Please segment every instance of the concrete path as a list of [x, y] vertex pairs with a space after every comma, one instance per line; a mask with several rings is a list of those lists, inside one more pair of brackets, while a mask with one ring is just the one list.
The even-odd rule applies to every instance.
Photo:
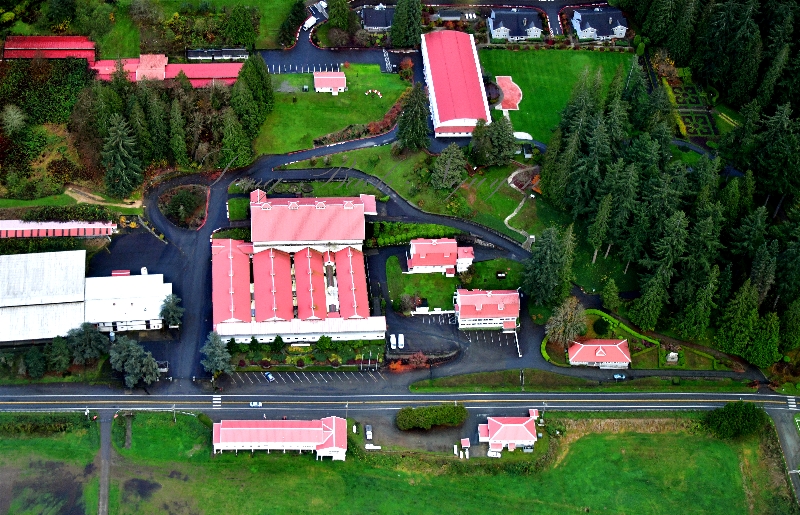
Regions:
[[99, 496], [98, 515], [108, 515], [109, 484], [110, 480], [110, 465], [112, 441], [112, 436], [113, 411], [102, 410], [99, 417], [100, 423], [100, 437], [101, 441], [100, 454], [100, 477]]

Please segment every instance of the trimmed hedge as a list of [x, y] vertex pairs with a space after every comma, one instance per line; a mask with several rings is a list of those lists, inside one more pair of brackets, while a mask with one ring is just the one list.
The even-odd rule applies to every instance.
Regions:
[[215, 232], [212, 236], [213, 239], [230, 239], [241, 240], [249, 242], [251, 241], [251, 229], [247, 228], [232, 228], [230, 229], [226, 229]]
[[75, 250], [79, 250], [84, 248], [79, 238], [65, 237], [63, 238], [9, 238], [0, 240], [0, 255], [7, 255], [29, 253], [49, 252]]
[[566, 363], [559, 363], [552, 360], [549, 355], [546, 351], [546, 345], [549, 339], [549, 335], [546, 335], [543, 340], [541, 346], [541, 351], [542, 355], [545, 359], [547, 361], [551, 364], [561, 367], [570, 368], [572, 364]]
[[26, 221], [42, 222], [49, 221], [107, 221], [114, 220], [115, 216], [107, 207], [99, 205], [85, 204], [77, 204], [79, 205], [61, 206], [42, 206], [26, 211], [21, 218]]
[[466, 420], [468, 416], [468, 411], [462, 404], [443, 404], [441, 405], [429, 406], [417, 408], [406, 407], [401, 409], [398, 413], [396, 419], [396, 424], [399, 429], [404, 431], [417, 428], [428, 430], [434, 426], [461, 426]]
[[367, 243], [379, 247], [398, 245], [403, 245], [409, 243], [411, 239], [420, 238], [430, 238], [434, 239], [452, 237], [462, 233], [460, 230], [451, 227], [435, 224], [426, 224], [395, 222], [375, 222], [373, 225], [373, 236]]
[[597, 315], [607, 320], [612, 328], [621, 327], [625, 331], [636, 337], [660, 346], [660, 343], [658, 340], [645, 336], [633, 330], [623, 323], [600, 310], [590, 308], [585, 310], [585, 315]]
[[213, 429], [213, 420], [207, 415], [203, 413], [200, 413], [197, 417], [198, 421], [210, 429]]

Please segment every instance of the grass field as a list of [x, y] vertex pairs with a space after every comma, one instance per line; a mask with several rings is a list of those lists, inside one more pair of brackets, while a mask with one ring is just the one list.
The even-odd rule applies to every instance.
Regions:
[[244, 220], [248, 218], [249, 214], [249, 208], [250, 202], [249, 198], [241, 197], [233, 198], [228, 200], [228, 204], [229, 220], [232, 221]]
[[[342, 129], [352, 124], [364, 124], [382, 119], [409, 84], [401, 80], [398, 75], [381, 73], [379, 65], [351, 65], [349, 69], [345, 69], [348, 91], [335, 96], [328, 93], [314, 93], [312, 74], [285, 74], [273, 75], [273, 83], [276, 91], [274, 110], [267, 118], [254, 142], [256, 154], [280, 154], [296, 150], [312, 148], [314, 139]], [[382, 98], [373, 95], [367, 96], [365, 91], [376, 88], [383, 94]], [[297, 93], [281, 92], [277, 90], [296, 87]], [[302, 85], [309, 85], [310, 92], [302, 92]]]
[[405, 294], [412, 295], [417, 294], [422, 298], [427, 300], [430, 308], [440, 308], [444, 310], [453, 310], [453, 295], [460, 280], [454, 277], [449, 278], [441, 274], [403, 274], [397, 256], [391, 256], [386, 263], [387, 281], [392, 301], [399, 301], [401, 295]]
[[[516, 289], [521, 286], [523, 277], [524, 267], [523, 263], [502, 258], [488, 261], [476, 262], [473, 264], [475, 272], [473, 279], [467, 286], [472, 289], [499, 290], [504, 289]], [[497, 272], [505, 272], [507, 276], [503, 279], [497, 279]]]
[[411, 392], [486, 392], [509, 391], [571, 391], [624, 392], [636, 391], [643, 392], [713, 391], [752, 392], [752, 388], [747, 387], [748, 381], [737, 381], [729, 379], [689, 380], [681, 380], [675, 385], [672, 380], [653, 377], [629, 380], [618, 382], [611, 380], [600, 382], [534, 369], [524, 369], [524, 386], [520, 382], [520, 369], [500, 371], [458, 375], [419, 381], [410, 386]]
[[[137, 57], [140, 55], [140, 34], [139, 29], [132, 20], [129, 14], [131, 0], [121, 0], [116, 4], [117, 8], [115, 12], [115, 20], [110, 31], [96, 42], [100, 53], [100, 59], [111, 59]], [[164, 13], [168, 16], [172, 13]]]
[[75, 199], [65, 194], [56, 195], [32, 200], [0, 199], [0, 208], [14, 208], [25, 207], [48, 206], [59, 206], [72, 205], [78, 203]]
[[[780, 456], [775, 457], [764, 442], [775, 433], [742, 442], [724, 442], [701, 433], [692, 435], [685, 431], [645, 434], [624, 430], [628, 425], [657, 426], [660, 420], [677, 417], [660, 412], [655, 419], [610, 421], [621, 432], [592, 434], [579, 428], [597, 425], [593, 420], [564, 421], [576, 430], [561, 441], [556, 465], [529, 476], [502, 471], [488, 474], [481, 469], [527, 458], [531, 455], [504, 456], [501, 460], [475, 458], [461, 463], [459, 474], [431, 465], [424, 455], [432, 455], [439, 463], [454, 464], [458, 461], [441, 453], [373, 453], [363, 458], [349, 454], [346, 462], [315, 461], [311, 454], [281, 453], [225, 454], [210, 458], [210, 431], [191, 417], [180, 415], [177, 426], [173, 426], [170, 414], [137, 415], [133, 422], [132, 449], [120, 449], [120, 434], [115, 425], [115, 446], [124, 458], [113, 470], [112, 492], [117, 487], [125, 501], [111, 507], [111, 513], [221, 513], [230, 512], [260, 514], [285, 513], [381, 513], [440, 514], [458, 506], [459, 514], [520, 513], [534, 509], [536, 514], [590, 513], [705, 514], [765, 513], [774, 506], [791, 512], [784, 474], [769, 472], [773, 466], [780, 470]], [[556, 416], [548, 412], [548, 421]]]
[[510, 75], [516, 84], [521, 88], [523, 96], [518, 111], [509, 111], [514, 130], [530, 133], [536, 140], [547, 143], [560, 120], [560, 114], [568, 101], [575, 83], [585, 68], [589, 68], [593, 74], [598, 68], [603, 68], [603, 77], [606, 87], [610, 82], [619, 63], [629, 67], [632, 60], [631, 54], [603, 52], [542, 50], [538, 51], [480, 50], [479, 56], [486, 73], [492, 76], [503, 75]]

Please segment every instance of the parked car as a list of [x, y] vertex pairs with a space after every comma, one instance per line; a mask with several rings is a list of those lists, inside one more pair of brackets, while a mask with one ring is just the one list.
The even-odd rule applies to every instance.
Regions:
[[264, 376], [267, 380], [267, 381], [271, 383], [276, 381], [275, 377], [269, 372], [264, 372]]
[[616, 380], [625, 380], [627, 375], [619, 373], [618, 374], [614, 374], [613, 377]]
[[390, 337], [390, 347], [392, 350], [396, 350], [397, 347], [396, 338], [394, 334], [391, 334]]
[[252, 401], [249, 403], [250, 407], [253, 407], [258, 408], [262, 407], [262, 402], [256, 401]]
[[368, 424], [369, 425], [365, 425], [365, 431], [366, 439], [369, 441], [371, 441], [373, 437], [372, 428], [372, 426]]
[[404, 334], [399, 334], [398, 337], [399, 342], [398, 343], [398, 348], [400, 349], [404, 349]]

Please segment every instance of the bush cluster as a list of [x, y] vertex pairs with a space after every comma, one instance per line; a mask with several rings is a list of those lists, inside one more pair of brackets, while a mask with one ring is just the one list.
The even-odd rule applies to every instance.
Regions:
[[251, 230], [248, 228], [232, 228], [219, 231], [213, 234], [213, 239], [232, 239], [241, 240], [249, 242], [251, 241]]
[[373, 226], [373, 237], [371, 242], [379, 247], [406, 244], [412, 239], [419, 238], [439, 238], [452, 237], [461, 233], [461, 231], [450, 227], [434, 224], [421, 224], [397, 222], [376, 222]]
[[738, 401], [726, 405], [710, 412], [706, 415], [705, 424], [710, 431], [720, 438], [734, 438], [752, 435], [761, 430], [767, 421], [767, 415], [763, 408], [753, 403]]
[[51, 221], [109, 221], [114, 219], [114, 214], [106, 206], [87, 204], [79, 204], [71, 206], [42, 206], [26, 211], [21, 218], [26, 221], [34, 221], [38, 222]]
[[399, 429], [404, 431], [417, 428], [427, 430], [434, 426], [460, 426], [465, 422], [468, 416], [468, 410], [462, 405], [443, 404], [436, 406], [429, 406], [417, 408], [406, 407], [401, 409], [398, 413], [396, 419], [396, 424]]
[[0, 417], [0, 435], [9, 436], [29, 435], [46, 436], [89, 427], [90, 423], [82, 413], [17, 413], [13, 414], [6, 414]]
[[63, 251], [74, 250], [79, 250], [83, 248], [80, 238], [63, 237], [61, 238], [18, 238], [0, 239], [0, 255]]

